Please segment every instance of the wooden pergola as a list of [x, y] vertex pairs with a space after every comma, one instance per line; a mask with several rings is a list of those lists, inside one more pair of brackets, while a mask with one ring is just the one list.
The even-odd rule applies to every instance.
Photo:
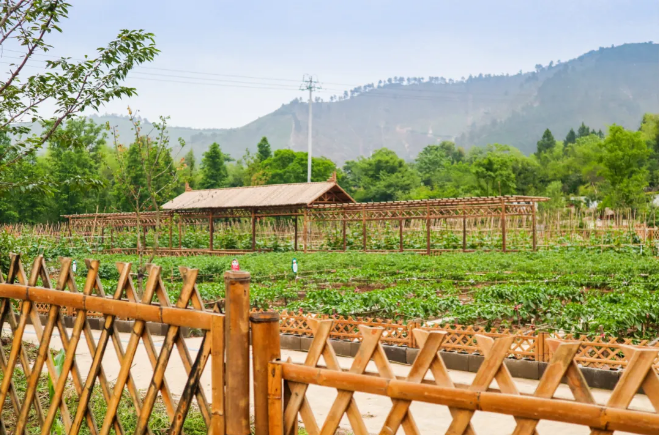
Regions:
[[[258, 186], [202, 190], [190, 189], [162, 206], [161, 218], [166, 218], [169, 234], [169, 247], [160, 249], [171, 254], [185, 254], [202, 253], [225, 254], [245, 251], [214, 249], [215, 221], [219, 219], [235, 221], [249, 219], [251, 223], [251, 251], [256, 251], [256, 224], [258, 219], [287, 217], [292, 219], [294, 228], [294, 250], [298, 251], [298, 219], [302, 218], [302, 243], [304, 252], [314, 251], [310, 245], [310, 230], [312, 225], [324, 222], [341, 222], [343, 247], [346, 251], [346, 226], [351, 223], [362, 223], [362, 250], [367, 251], [367, 222], [380, 221], [399, 221], [399, 250], [403, 252], [403, 229], [405, 221], [424, 221], [426, 232], [426, 253], [431, 253], [431, 221], [444, 220], [462, 220], [462, 250], [467, 250], [467, 219], [479, 219], [496, 218], [500, 220], [501, 250], [506, 252], [506, 219], [513, 216], [531, 216], [532, 248], [537, 249], [536, 228], [536, 217], [537, 203], [548, 200], [544, 197], [524, 196], [511, 196], [456, 198], [386, 202], [356, 203], [332, 178], [326, 182]], [[110, 228], [110, 244], [112, 248], [112, 228], [133, 227], [139, 224], [135, 213], [92, 214], [66, 215], [70, 229], [87, 231], [91, 228], [92, 236], [97, 233], [105, 237], [104, 228]], [[182, 225], [207, 222], [209, 231], [209, 250], [189, 249], [181, 246]], [[147, 227], [156, 227], [158, 215], [153, 212], [140, 213], [140, 226]], [[171, 246], [175, 222], [177, 223], [179, 247]]]

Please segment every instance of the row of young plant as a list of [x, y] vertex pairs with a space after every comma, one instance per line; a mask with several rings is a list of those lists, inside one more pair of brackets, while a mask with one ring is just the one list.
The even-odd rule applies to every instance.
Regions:
[[[133, 231], [114, 231], [111, 238], [108, 232], [92, 237], [80, 235], [74, 232], [70, 236], [63, 232], [57, 236], [24, 232], [18, 235], [4, 228], [0, 232], [0, 249], [5, 250], [9, 249], [32, 255], [43, 254], [49, 258], [108, 252], [111, 248], [132, 249], [137, 247], [137, 234]], [[542, 249], [572, 250], [576, 249], [613, 250], [634, 252], [641, 250], [641, 240], [636, 233], [622, 230], [610, 230], [585, 238], [580, 235], [557, 237], [548, 241]], [[158, 236], [159, 247], [168, 247], [194, 249], [209, 249], [209, 234], [207, 228], [189, 227], [182, 235], [180, 240], [177, 232], [173, 232], [171, 243], [167, 230]], [[387, 223], [374, 228], [369, 228], [366, 249], [396, 251], [400, 248], [399, 230]], [[252, 250], [251, 234], [240, 229], [231, 227], [214, 233], [214, 249]], [[270, 232], [257, 235], [255, 248], [274, 252], [294, 252], [294, 241], [292, 236]], [[466, 239], [466, 250], [499, 250], [502, 245], [501, 235], [497, 232], [469, 232]], [[463, 249], [461, 232], [449, 230], [432, 230], [430, 246], [432, 250]], [[314, 236], [309, 248], [319, 250], [343, 250], [342, 230], [331, 227]], [[406, 229], [403, 241], [403, 250], [427, 250], [426, 230]], [[529, 231], [522, 230], [508, 233], [507, 248], [511, 250], [531, 250], [533, 237]], [[361, 222], [349, 226], [346, 236], [346, 249], [350, 251], [360, 251], [364, 249]], [[139, 246], [154, 246], [154, 231], [148, 231]], [[656, 252], [657, 246], [652, 240], [645, 245], [646, 252]], [[302, 238], [300, 234], [297, 247], [302, 248]], [[544, 240], [539, 238], [537, 243], [544, 244]]]

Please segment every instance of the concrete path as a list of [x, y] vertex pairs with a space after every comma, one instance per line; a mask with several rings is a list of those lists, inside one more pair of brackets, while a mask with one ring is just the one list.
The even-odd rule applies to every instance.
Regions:
[[[414, 402], [410, 408], [422, 433], [444, 433], [450, 424], [451, 419], [448, 409], [442, 406]], [[391, 407], [391, 400], [385, 397], [356, 393], [355, 398], [370, 433], [379, 433]], [[477, 411], [472, 421], [477, 434], [510, 434], [515, 426], [514, 417]], [[336, 396], [335, 390], [317, 386], [310, 386], [307, 395], [319, 425], [321, 426]], [[166, 378], [174, 397], [180, 396], [187, 378], [183, 365], [175, 347], [166, 372]], [[144, 347], [140, 344], [131, 371], [138, 388], [146, 390], [152, 375], [152, 368]], [[553, 422], [542, 421], [538, 428], [539, 434], [590, 434], [589, 428]], [[119, 366], [114, 348], [110, 342], [103, 360], [103, 366], [110, 383], [115, 380], [119, 371]], [[88, 372], [92, 358], [83, 338], [78, 347], [76, 359], [84, 379]], [[450, 371], [450, 375], [454, 382], [470, 384], [476, 374], [462, 371]], [[521, 392], [532, 394], [537, 386], [537, 381], [522, 379], [514, 379]], [[632, 408], [649, 411], [654, 410], [646, 396], [638, 395], [632, 403]], [[302, 363], [307, 355], [303, 352], [283, 350], [281, 355], [284, 360], [290, 357], [293, 362]], [[201, 345], [201, 338], [187, 338], [186, 342], [193, 359]], [[210, 369], [208, 365], [200, 382], [210, 398], [211, 382]], [[593, 395], [598, 403], [605, 404], [610, 395], [610, 391], [593, 389]], [[391, 363], [397, 375], [406, 376], [410, 366]], [[571, 399], [571, 393], [566, 385], [560, 385], [556, 397]], [[39, 343], [32, 327], [28, 326], [23, 340]], [[59, 334], [55, 333], [51, 342], [51, 349], [62, 349]], [[353, 359], [338, 357], [342, 367], [349, 368]], [[153, 340], [158, 351], [165, 337], [154, 336]], [[350, 431], [349, 421], [344, 417], [340, 427]], [[125, 348], [131, 334], [120, 334]], [[2, 335], [11, 335], [11, 331], [6, 324]], [[368, 371], [377, 371], [372, 361], [368, 366]], [[101, 331], [93, 331], [97, 340]], [[398, 434], [404, 434], [401, 428]], [[496, 387], [496, 382], [491, 386]]]

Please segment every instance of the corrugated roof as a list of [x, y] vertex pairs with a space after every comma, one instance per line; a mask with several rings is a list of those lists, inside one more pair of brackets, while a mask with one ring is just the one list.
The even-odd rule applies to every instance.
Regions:
[[217, 208], [251, 208], [308, 205], [333, 188], [340, 189], [340, 192], [346, 195], [348, 201], [355, 202], [334, 182], [321, 182], [269, 185], [187, 191], [162, 206], [166, 210], [206, 209]]

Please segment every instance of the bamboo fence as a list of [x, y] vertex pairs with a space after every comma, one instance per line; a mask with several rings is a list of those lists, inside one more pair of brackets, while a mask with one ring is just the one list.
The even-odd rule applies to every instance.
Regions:
[[[642, 434], [656, 434], [659, 430], [659, 377], [651, 368], [659, 349], [626, 346], [622, 348], [630, 362], [606, 404], [598, 405], [575, 359], [581, 343], [546, 340], [553, 353], [533, 395], [521, 394], [504, 362], [514, 339], [514, 335], [496, 339], [483, 335], [477, 335], [478, 349], [485, 358], [471, 384], [454, 384], [438, 352], [448, 337], [448, 332], [417, 329], [411, 331], [421, 348], [406, 378], [396, 376], [382, 347], [383, 327], [359, 326], [361, 344], [349, 370], [342, 369], [329, 340], [334, 321], [311, 319], [309, 323], [314, 336], [304, 364], [273, 361], [268, 366], [268, 430], [257, 435], [294, 435], [297, 430], [298, 418], [302, 419], [307, 433], [311, 435], [335, 433], [345, 415], [355, 435], [369, 435], [364, 419], [368, 412], [368, 405], [358, 405], [354, 397], [355, 392], [391, 397], [392, 407], [380, 429], [380, 434], [396, 434], [401, 427], [407, 435], [420, 433], [410, 407], [413, 401], [448, 406], [452, 418], [447, 434], [476, 434], [470, 420], [477, 411], [509, 415], [515, 418], [515, 434], [535, 434], [540, 419], [586, 426], [594, 434], [609, 434], [617, 430]], [[336, 399], [320, 426], [307, 395], [310, 384], [337, 389]], [[631, 402], [641, 387], [655, 412], [628, 409]], [[564, 376], [575, 400], [558, 399], [554, 396]], [[370, 359], [375, 361], [377, 372], [367, 372]], [[318, 366], [321, 355], [326, 366]], [[498, 388], [490, 387], [495, 378]], [[433, 380], [425, 379], [430, 371]]]

